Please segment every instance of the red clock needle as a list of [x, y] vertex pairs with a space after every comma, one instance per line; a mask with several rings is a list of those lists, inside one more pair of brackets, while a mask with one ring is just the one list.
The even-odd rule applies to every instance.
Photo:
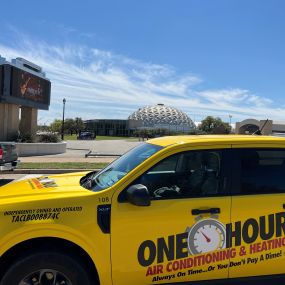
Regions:
[[211, 242], [211, 239], [202, 232], [201, 231], [202, 234], [205, 238], [208, 243]]

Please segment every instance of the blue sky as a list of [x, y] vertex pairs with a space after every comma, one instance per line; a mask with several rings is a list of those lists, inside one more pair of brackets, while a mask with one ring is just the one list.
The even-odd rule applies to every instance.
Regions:
[[101, 118], [125, 118], [138, 108], [145, 105], [162, 103], [182, 109], [196, 122], [208, 115], [218, 116], [227, 121], [230, 113], [234, 122], [248, 117], [285, 121], [285, 82], [283, 78], [285, 73], [285, 41], [284, 37], [285, 19], [285, 2], [281, 0], [158, 0], [131, 1], [127, 0], [82, 1], [52, 0], [43, 2], [32, 0], [26, 1], [14, 0], [1, 3], [0, 55], [7, 58], [23, 57], [43, 67], [52, 82], [52, 94], [50, 110], [39, 112], [39, 123], [46, 123], [61, 117], [62, 97], [67, 98], [66, 117], [80, 116], [84, 119]]

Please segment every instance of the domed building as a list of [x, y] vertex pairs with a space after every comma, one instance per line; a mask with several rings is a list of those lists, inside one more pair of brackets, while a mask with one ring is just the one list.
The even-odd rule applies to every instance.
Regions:
[[152, 106], [146, 106], [137, 110], [132, 114], [128, 117], [129, 127], [131, 130], [140, 129], [167, 129], [176, 132], [188, 132], [195, 129], [195, 125], [193, 121], [182, 111], [172, 107], [167, 106], [163, 104], [159, 104]]
[[147, 106], [140, 108], [129, 116], [127, 120], [117, 119], [93, 119], [84, 121], [85, 129], [94, 132], [94, 134], [101, 136], [130, 136], [137, 130], [159, 130], [159, 133], [163, 132], [162, 130], [166, 131], [166, 133], [171, 131], [172, 132], [187, 133], [190, 131], [195, 130], [195, 125], [193, 121], [182, 111], [172, 107], [167, 106], [163, 104], [158, 104], [153, 106]]

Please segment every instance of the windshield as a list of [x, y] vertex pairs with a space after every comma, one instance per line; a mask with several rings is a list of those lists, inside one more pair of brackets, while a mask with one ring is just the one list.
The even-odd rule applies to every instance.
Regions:
[[81, 185], [86, 188], [92, 190], [96, 192], [107, 188], [111, 186], [121, 179], [128, 173], [148, 158], [163, 148], [161, 146], [155, 145], [148, 143], [143, 143], [126, 153], [118, 159], [113, 162], [101, 171], [97, 173], [93, 173], [89, 174], [81, 181]]

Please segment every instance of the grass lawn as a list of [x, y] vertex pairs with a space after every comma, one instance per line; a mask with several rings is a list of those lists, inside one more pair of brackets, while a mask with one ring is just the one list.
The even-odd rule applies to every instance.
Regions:
[[46, 163], [35, 163], [31, 162], [33, 163], [20, 163], [18, 169], [84, 169], [100, 169], [106, 166], [109, 163], [94, 163], [74, 162], [60, 162], [52, 163], [54, 162]]
[[[98, 141], [103, 140], [121, 140], [134, 141], [138, 141], [138, 138], [129, 137], [125, 137], [109, 136], [96, 136], [96, 140]], [[66, 135], [64, 136], [64, 140], [77, 140], [77, 135], [73, 134], [75, 135]]]

